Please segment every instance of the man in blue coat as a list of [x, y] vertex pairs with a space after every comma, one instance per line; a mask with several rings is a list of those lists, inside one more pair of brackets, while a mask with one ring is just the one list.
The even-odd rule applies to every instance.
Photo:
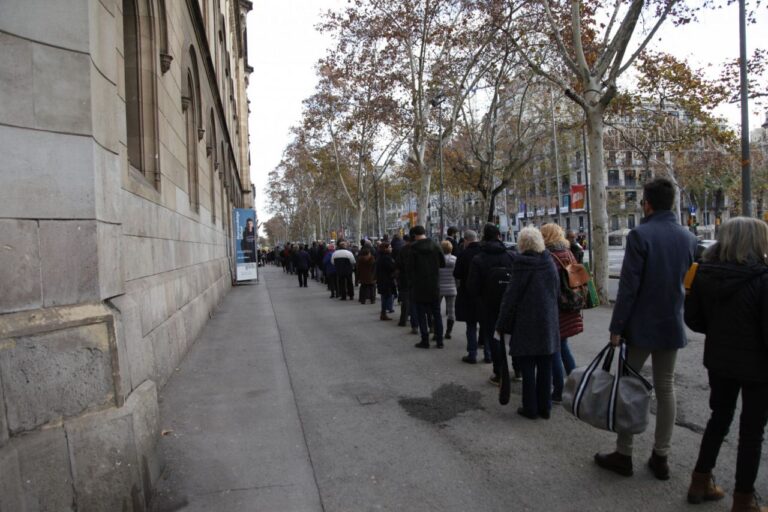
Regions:
[[[685, 293], [683, 284], [684, 276], [694, 260], [697, 239], [680, 224], [671, 209], [675, 196], [675, 187], [669, 179], [657, 178], [645, 185], [642, 204], [645, 217], [639, 226], [628, 234], [617, 298], [610, 326], [610, 340], [613, 345], [619, 345], [623, 338], [628, 345], [628, 364], [639, 371], [650, 356], [652, 361], [653, 377], [657, 402], [655, 445], [648, 464], [656, 478], [666, 481], [669, 477], [669, 467], [667, 461], [676, 414], [676, 402], [674, 386], [674, 376], [677, 351], [687, 345], [683, 316]], [[621, 433], [618, 437], [616, 451], [608, 454], [595, 454], [595, 461], [600, 467], [625, 476], [633, 475], [632, 457], [633, 435]]]

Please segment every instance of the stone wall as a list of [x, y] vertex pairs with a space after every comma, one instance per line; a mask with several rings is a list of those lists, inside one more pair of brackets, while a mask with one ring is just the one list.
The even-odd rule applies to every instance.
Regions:
[[[155, 38], [160, 37], [160, 6], [164, 3], [167, 44], [155, 40], [153, 65], [143, 71], [151, 75], [157, 96], [151, 106], [156, 117], [158, 177], [156, 182], [130, 166], [128, 162], [122, 0], [77, 0], [58, 2], [27, 0], [23, 2], [0, 2], [0, 153], [4, 158], [0, 175], [0, 512], [145, 510], [162, 466], [154, 451], [159, 436], [157, 391], [169, 378], [231, 285], [231, 232], [228, 216], [231, 207], [249, 205], [249, 182], [245, 86], [232, 84], [232, 69], [247, 69], [238, 49], [238, 15], [248, 3], [234, 0], [135, 0], [150, 9]], [[198, 125], [193, 142], [197, 162], [199, 207], [190, 200], [186, 121], [182, 100], [184, 76], [190, 67], [197, 67]]]

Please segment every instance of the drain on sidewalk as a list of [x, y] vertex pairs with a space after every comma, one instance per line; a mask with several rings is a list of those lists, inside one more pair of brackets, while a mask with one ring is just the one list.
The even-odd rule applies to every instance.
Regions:
[[446, 422], [460, 414], [472, 410], [482, 410], [481, 401], [481, 393], [477, 391], [470, 391], [460, 385], [453, 383], [449, 383], [441, 386], [435, 390], [430, 398], [425, 397], [415, 398], [400, 398], [399, 403], [410, 416], [436, 424]]

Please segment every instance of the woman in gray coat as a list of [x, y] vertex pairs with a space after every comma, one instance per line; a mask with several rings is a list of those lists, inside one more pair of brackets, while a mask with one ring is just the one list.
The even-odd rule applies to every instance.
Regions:
[[539, 230], [533, 227], [521, 229], [518, 239], [519, 255], [515, 258], [512, 268], [512, 276], [503, 298], [496, 327], [501, 340], [505, 334], [509, 336], [509, 354], [517, 358], [522, 376], [522, 404], [517, 413], [530, 419], [550, 418], [552, 382], [552, 355], [560, 350], [558, 297], [559, 293], [559, 277]]

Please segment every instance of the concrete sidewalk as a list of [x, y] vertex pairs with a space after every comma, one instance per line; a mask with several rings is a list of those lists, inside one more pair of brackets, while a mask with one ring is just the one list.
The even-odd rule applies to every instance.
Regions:
[[[703, 341], [698, 334], [678, 356], [678, 420], [671, 457], [672, 479], [659, 483], [644, 467], [653, 439], [652, 428], [636, 439], [635, 477], [626, 479], [596, 468], [591, 455], [614, 447], [615, 436], [585, 425], [560, 408], [554, 408], [551, 421], [532, 421], [514, 414], [520, 399], [520, 384], [514, 382], [510, 406], [499, 406], [497, 388], [488, 384], [489, 366], [461, 364], [465, 344], [464, 323], [458, 323], [444, 350], [416, 350], [409, 329], [379, 320], [379, 304], [362, 306], [356, 301], [330, 300], [326, 288], [310, 280], [309, 288], [299, 288], [295, 277], [269, 266], [262, 273], [262, 284], [237, 287], [230, 293], [160, 395], [161, 428], [171, 431], [159, 443], [167, 463], [153, 507], [154, 512], [186, 511], [245, 512], [355, 511], [498, 511], [565, 512], [600, 511], [675, 512], [687, 509], [685, 493], [708, 415], [706, 374], [701, 364]], [[578, 365], [585, 365], [607, 342], [610, 307], [585, 311], [585, 332], [570, 341]], [[717, 471], [718, 482], [732, 491], [735, 462], [735, 425], [721, 453]], [[727, 510], [728, 502], [701, 506], [701, 510]], [[762, 472], [757, 491], [768, 493]]]
[[322, 511], [315, 479], [273, 309], [266, 286], [261, 283], [235, 287], [226, 297], [177, 371], [160, 394], [161, 429], [165, 431], [160, 446], [167, 467], [157, 489], [152, 508], [154, 512], [185, 511]]

